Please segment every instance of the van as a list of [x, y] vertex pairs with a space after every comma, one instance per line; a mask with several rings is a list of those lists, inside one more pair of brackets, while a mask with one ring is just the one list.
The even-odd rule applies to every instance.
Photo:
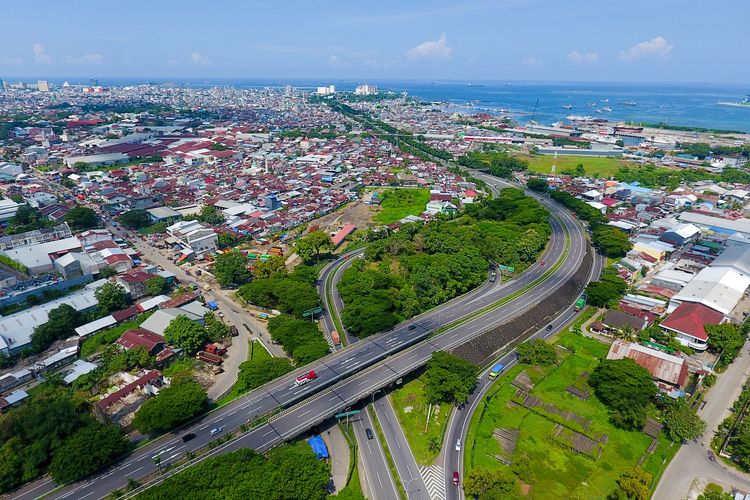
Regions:
[[455, 447], [455, 451], [458, 452], [462, 451], [461, 450], [461, 439], [457, 439]]

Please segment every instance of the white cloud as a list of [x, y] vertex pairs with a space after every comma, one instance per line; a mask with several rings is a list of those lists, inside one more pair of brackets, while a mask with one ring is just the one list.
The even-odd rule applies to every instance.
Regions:
[[656, 56], [654, 57], [666, 58], [670, 56], [674, 45], [669, 44], [666, 39], [660, 36], [658, 36], [649, 40], [641, 42], [633, 46], [626, 50], [620, 52], [619, 57], [624, 60], [629, 61], [635, 61], [643, 57]]
[[36, 62], [44, 64], [48, 64], [52, 63], [52, 57], [48, 54], [46, 52], [43, 46], [39, 43], [35, 43], [32, 47], [34, 58]]
[[542, 65], [542, 61], [534, 57], [530, 57], [522, 60], [522, 64], [526, 66], [538, 66]]
[[73, 57], [69, 56], [63, 59], [63, 62], [67, 64], [86, 65], [100, 65], [103, 61], [103, 56], [100, 54], [86, 54], [79, 57]]
[[330, 55], [327, 59], [327, 64], [331, 66], [339, 66], [343, 63], [342, 62], [338, 56], [334, 55]]
[[10, 57], [0, 58], [0, 65], [18, 65], [23, 63], [23, 60], [20, 58]]
[[211, 61], [208, 56], [203, 55], [197, 52], [192, 52], [190, 56], [192, 64], [199, 66], [203, 66], [211, 64]]
[[599, 53], [574, 51], [567, 54], [566, 57], [568, 60], [576, 64], [592, 64], [597, 63], [599, 59]]
[[448, 46], [445, 33], [442, 33], [438, 40], [424, 42], [409, 50], [406, 53], [408, 59], [412, 60], [423, 59], [445, 59], [450, 58], [453, 52], [453, 48]]

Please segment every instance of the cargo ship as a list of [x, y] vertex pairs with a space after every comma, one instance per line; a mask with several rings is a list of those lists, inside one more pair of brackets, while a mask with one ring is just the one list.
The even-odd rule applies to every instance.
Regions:
[[745, 97], [742, 101], [736, 102], [721, 102], [723, 101], [718, 102], [719, 105], [735, 107], [738, 107], [750, 109], [750, 94], [749, 94], [745, 96]]

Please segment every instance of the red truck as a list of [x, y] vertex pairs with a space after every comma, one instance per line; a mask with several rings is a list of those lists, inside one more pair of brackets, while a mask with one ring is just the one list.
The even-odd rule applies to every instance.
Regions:
[[227, 348], [220, 344], [210, 343], [205, 345], [205, 351], [212, 354], [219, 356], [223, 355], [227, 352]]
[[216, 365], [220, 365], [223, 361], [221, 357], [211, 353], [203, 351], [199, 351], [196, 355], [196, 359], [212, 364]]
[[295, 386], [300, 386], [309, 382], [313, 380], [317, 379], [317, 375], [315, 371], [311, 370], [306, 374], [301, 375], [296, 378], [295, 381]]

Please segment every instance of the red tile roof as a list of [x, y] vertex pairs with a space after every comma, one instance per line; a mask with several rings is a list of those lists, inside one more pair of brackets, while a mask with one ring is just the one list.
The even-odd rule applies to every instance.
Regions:
[[679, 305], [670, 316], [659, 324], [663, 327], [684, 334], [703, 341], [708, 339], [704, 326], [708, 324], [718, 324], [724, 319], [724, 315], [702, 304], [698, 303], [685, 302]]
[[134, 330], [129, 330], [123, 333], [116, 343], [127, 349], [130, 349], [138, 347], [144, 347], [150, 354], [158, 345], [166, 343], [161, 336], [144, 329], [138, 329]]
[[158, 379], [163, 375], [158, 371], [152, 371], [150, 372], [131, 383], [126, 385], [117, 391], [107, 396], [96, 402], [96, 405], [102, 409], [105, 409], [119, 401], [124, 397], [151, 382]]

